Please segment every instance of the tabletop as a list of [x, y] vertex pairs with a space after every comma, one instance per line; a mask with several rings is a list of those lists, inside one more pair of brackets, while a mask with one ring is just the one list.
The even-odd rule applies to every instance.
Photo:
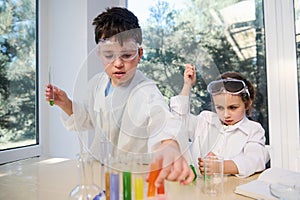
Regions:
[[[61, 158], [41, 158], [37, 157], [6, 164], [0, 166], [0, 200], [13, 199], [39, 200], [41, 199], [45, 200], [49, 199], [62, 200], [68, 199], [69, 193], [78, 183], [78, 170], [76, 160]], [[240, 195], [234, 193], [235, 187], [241, 184], [244, 184], [250, 181], [257, 179], [258, 174], [256, 174], [247, 178], [240, 178], [233, 176], [226, 176], [224, 179], [224, 195], [220, 197], [211, 197], [204, 194], [202, 189], [203, 185], [203, 181], [202, 178], [198, 178], [195, 182], [185, 186], [181, 185], [177, 182], [165, 182], [165, 199], [175, 200], [180, 199], [180, 200], [188, 198], [191, 199], [220, 199], [224, 200], [229, 199], [241, 200], [250, 198]], [[99, 163], [96, 162], [94, 169], [94, 180], [95, 184], [100, 185], [100, 177]]]

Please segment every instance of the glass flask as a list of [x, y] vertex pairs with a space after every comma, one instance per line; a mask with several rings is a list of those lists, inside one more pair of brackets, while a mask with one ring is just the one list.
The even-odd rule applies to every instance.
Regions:
[[94, 185], [93, 176], [93, 168], [94, 158], [87, 153], [80, 153], [82, 154], [78, 154], [78, 156], [77, 161], [78, 161], [77, 165], [79, 173], [79, 184], [74, 188], [72, 190], [69, 195], [69, 200], [101, 200], [105, 199], [105, 196], [101, 193], [99, 192], [101, 191], [100, 187], [95, 184]]

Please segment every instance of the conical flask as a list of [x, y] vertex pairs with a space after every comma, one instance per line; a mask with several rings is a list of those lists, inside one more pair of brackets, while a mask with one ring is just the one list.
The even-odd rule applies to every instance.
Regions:
[[78, 161], [77, 165], [79, 174], [79, 184], [73, 189], [72, 190], [69, 195], [69, 200], [100, 200], [105, 199], [105, 196], [100, 193], [101, 190], [100, 187], [95, 184], [94, 185], [93, 176], [93, 167], [94, 161], [95, 161], [93, 157], [87, 153], [79, 153], [78, 156], [77, 161]]

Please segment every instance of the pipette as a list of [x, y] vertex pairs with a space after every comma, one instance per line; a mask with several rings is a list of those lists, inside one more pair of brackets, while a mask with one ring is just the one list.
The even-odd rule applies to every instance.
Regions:
[[49, 99], [49, 103], [52, 107], [54, 104], [54, 93], [53, 78], [53, 69], [50, 65], [48, 71], [49, 79], [49, 83], [51, 86], [51, 98]]

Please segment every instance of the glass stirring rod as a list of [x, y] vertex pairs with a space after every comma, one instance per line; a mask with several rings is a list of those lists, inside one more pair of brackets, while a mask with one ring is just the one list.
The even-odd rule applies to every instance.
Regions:
[[49, 83], [51, 86], [50, 85], [51, 89], [51, 98], [49, 99], [49, 103], [52, 107], [54, 104], [54, 93], [53, 88], [54, 90], [53, 81], [53, 69], [50, 65], [48, 71], [49, 79]]

